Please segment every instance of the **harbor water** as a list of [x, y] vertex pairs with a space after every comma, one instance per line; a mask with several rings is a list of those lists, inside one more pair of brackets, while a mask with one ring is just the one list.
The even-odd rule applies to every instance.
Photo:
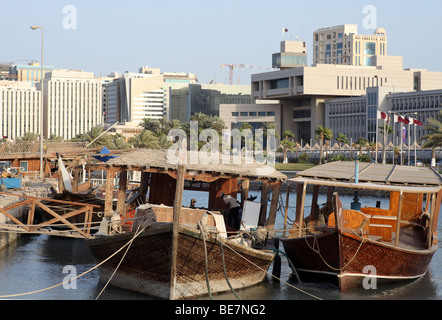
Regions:
[[[53, 300], [148, 300], [155, 299], [149, 296], [120, 289], [110, 285], [106, 286], [100, 282], [98, 270], [94, 268], [96, 264], [84, 240], [64, 238], [45, 235], [21, 235], [18, 241], [0, 252], [0, 299]], [[291, 270], [285, 257], [281, 256], [281, 270], [280, 281], [276, 281], [271, 275], [273, 265], [269, 268], [270, 273], [260, 285], [250, 288], [236, 291], [242, 300], [313, 300], [317, 299], [330, 300], [436, 300], [442, 299], [442, 252], [440, 249], [434, 256], [427, 273], [423, 278], [413, 281], [397, 284], [379, 284], [376, 289], [366, 290], [362, 288], [354, 288], [340, 293], [335, 287], [325, 284], [298, 283]], [[197, 199], [197, 206], [207, 206], [204, 196], [198, 192], [186, 191], [183, 203], [187, 206], [192, 198]], [[289, 221], [294, 219], [294, 208], [297, 194], [291, 193], [290, 199]], [[231, 292], [212, 296], [214, 299], [231, 300], [237, 300]], [[276, 229], [283, 229], [283, 214], [284, 210], [279, 210], [276, 222]], [[362, 205], [374, 206], [379, 199], [374, 197], [361, 199]], [[340, 197], [346, 207], [352, 201], [352, 197]], [[283, 209], [286, 196], [283, 192], [280, 203]], [[325, 203], [325, 196], [320, 196], [319, 203]], [[388, 207], [388, 203], [381, 203], [382, 208]], [[251, 195], [257, 195], [259, 200], [259, 192], [251, 192]], [[68, 278], [73, 280], [61, 286]], [[208, 300], [206, 296], [200, 300]], [[442, 235], [439, 225], [439, 235]]]

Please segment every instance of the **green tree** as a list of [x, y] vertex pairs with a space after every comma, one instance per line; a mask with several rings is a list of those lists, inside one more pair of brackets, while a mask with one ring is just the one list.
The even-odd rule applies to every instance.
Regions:
[[134, 137], [128, 140], [130, 144], [137, 148], [152, 149], [160, 149], [160, 145], [158, 137], [154, 135], [151, 131], [147, 130], [144, 130]]
[[112, 150], [119, 150], [126, 149], [130, 148], [130, 145], [127, 143], [125, 137], [120, 134], [114, 134], [116, 135], [111, 135], [111, 138], [107, 144], [107, 147]]
[[102, 126], [95, 126], [97, 127], [93, 127], [90, 131], [83, 135], [83, 139], [90, 143], [89, 147], [96, 148], [107, 146], [110, 143], [111, 139], [111, 135], [107, 133], [103, 133], [106, 132]]
[[24, 142], [34, 142], [39, 141], [39, 139], [40, 135], [36, 133], [32, 132], [26, 132], [24, 135], [17, 139], [17, 141]]
[[315, 131], [315, 139], [320, 140], [320, 163], [322, 163], [324, 141], [329, 141], [331, 140], [333, 136], [333, 132], [331, 129], [323, 127], [324, 126], [319, 126]]
[[359, 158], [363, 157], [362, 156], [362, 148], [366, 147], [368, 144], [368, 143], [367, 139], [361, 137], [355, 142], [355, 146], [358, 148], [359, 152]]
[[339, 156], [341, 156], [341, 151], [342, 145], [344, 142], [344, 144], [348, 143], [348, 139], [346, 135], [341, 133], [340, 133], [336, 139], [338, 141], [339, 145]]
[[437, 118], [429, 118], [426, 125], [425, 125], [424, 129], [428, 131], [428, 134], [422, 137], [420, 141], [423, 141], [422, 148], [432, 148], [432, 164], [436, 163], [436, 148], [442, 147], [442, 112], [441, 110]]

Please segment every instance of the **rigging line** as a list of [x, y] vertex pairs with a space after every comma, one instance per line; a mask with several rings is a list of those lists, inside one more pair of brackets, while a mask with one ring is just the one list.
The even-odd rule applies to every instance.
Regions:
[[273, 275], [266, 270], [257, 265], [250, 260], [245, 257], [229, 246], [224, 242], [224, 245], [238, 255], [248, 262], [255, 266], [257, 268], [263, 271], [269, 275], [289, 286], [301, 292], [314, 298], [318, 300], [324, 300], [316, 296], [301, 289], [296, 287]]
[[229, 287], [238, 300], [241, 300], [240, 296], [239, 296], [233, 288], [230, 282], [227, 274], [225, 260], [223, 247], [222, 242], [219, 238], [219, 241], [221, 252], [223, 268], [224, 273], [226, 281]]
[[52, 289], [70, 282], [83, 276], [104, 264], [105, 263], [121, 251], [127, 246], [133, 242], [147, 227], [145, 227], [139, 232], [135, 234], [134, 235], [131, 240], [130, 240], [119, 249], [110, 256], [104, 260], [100, 263], [79, 275], [63, 282], [46, 288], [24, 293], [16, 294], [4, 295], [0, 295], [0, 299], [7, 298], [15, 297], [33, 294], [42, 292], [47, 291]]

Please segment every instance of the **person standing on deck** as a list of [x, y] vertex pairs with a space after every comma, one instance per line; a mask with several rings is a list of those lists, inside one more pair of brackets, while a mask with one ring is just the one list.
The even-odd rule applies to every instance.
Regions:
[[233, 228], [239, 230], [239, 226], [238, 217], [240, 206], [240, 202], [236, 199], [234, 198], [230, 195], [226, 195], [223, 193], [221, 193], [220, 196], [223, 200], [229, 207], [228, 225]]

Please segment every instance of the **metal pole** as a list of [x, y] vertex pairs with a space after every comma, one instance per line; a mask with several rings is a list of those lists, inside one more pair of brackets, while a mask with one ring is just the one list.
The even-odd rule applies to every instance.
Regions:
[[414, 125], [414, 152], [415, 166], [417, 166], [417, 157], [416, 142], [416, 124], [412, 124]]
[[411, 163], [410, 158], [410, 124], [408, 124], [408, 166], [410, 166], [410, 161]]

